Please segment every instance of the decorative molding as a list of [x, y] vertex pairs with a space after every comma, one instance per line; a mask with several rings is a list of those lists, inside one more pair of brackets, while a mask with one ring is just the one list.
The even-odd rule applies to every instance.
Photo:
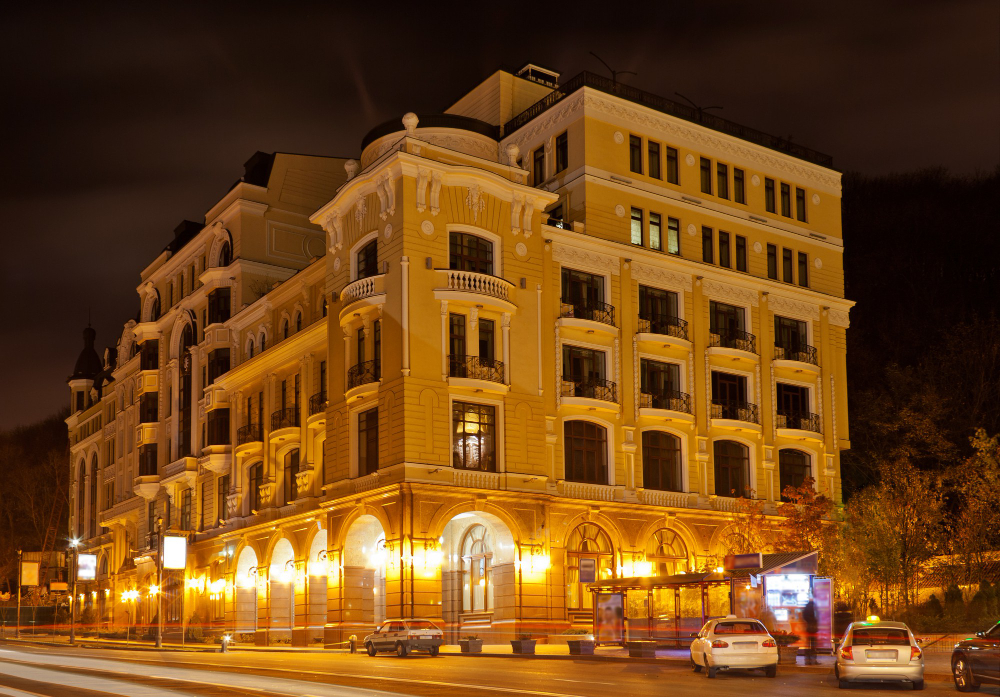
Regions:
[[532, 227], [532, 223], [534, 204], [534, 198], [528, 198], [526, 199], [523, 211], [523, 232], [525, 239], [529, 238], [533, 234]]
[[625, 207], [621, 204], [617, 204], [614, 209], [616, 216], [621, 218], [625, 216]]
[[380, 201], [380, 217], [383, 221], [390, 215], [395, 213], [396, 200], [395, 199], [395, 183], [390, 173], [386, 171], [379, 178], [376, 183], [376, 192]]
[[517, 135], [513, 140], [522, 152], [528, 152], [528, 145], [532, 144], [542, 133], [553, 129], [573, 113], [582, 109], [584, 104], [583, 91], [579, 91], [565, 99], [555, 107], [545, 112], [537, 118], [531, 121], [531, 125], [517, 131]]
[[621, 131], [615, 131], [613, 135], [614, 142], [619, 145], [624, 144], [624, 136]]
[[829, 322], [831, 325], [849, 328], [850, 324], [849, 315], [849, 311], [836, 310], [831, 308], [829, 311]]
[[342, 219], [339, 209], [335, 208], [322, 224], [322, 228], [329, 234], [329, 251], [334, 252], [339, 251], [343, 245], [343, 240]]
[[517, 235], [521, 229], [521, 214], [525, 199], [524, 195], [516, 194], [510, 204], [511, 218], [511, 230], [514, 235]]
[[833, 447], [838, 449], [837, 428], [836, 399], [835, 384], [835, 379], [831, 373], [830, 378], [831, 417]]
[[634, 407], [634, 419], [639, 419], [640, 399], [640, 376], [638, 350], [638, 340], [637, 335], [633, 334], [633, 385]]
[[768, 295], [768, 304], [772, 311], [776, 313], [783, 312], [806, 317], [814, 321], [820, 320], [820, 311], [818, 306], [813, 304], [800, 301], [773, 294]]
[[813, 193], [812, 197], [812, 201], [813, 205], [819, 205], [820, 203], [820, 197], [818, 193]]
[[762, 245], [759, 241], [755, 241], [753, 245], [753, 249], [755, 253], [759, 254], [762, 253], [763, 249]]
[[420, 225], [420, 229], [423, 234], [430, 236], [434, 234], [434, 227], [433, 223], [429, 220], [423, 220]]
[[355, 221], [359, 224], [361, 224], [367, 212], [367, 198], [365, 194], [361, 194], [359, 193], [354, 206], [354, 215]]
[[515, 247], [515, 251], [518, 256], [522, 257], [526, 257], [528, 252], [527, 247], [523, 242], [519, 242]]
[[647, 264], [634, 260], [631, 265], [631, 274], [633, 279], [639, 282], [645, 282], [680, 288], [688, 292], [692, 291], [692, 279], [690, 275], [673, 271], [660, 267]]
[[554, 326], [555, 338], [555, 400], [557, 410], [561, 405], [562, 379], [562, 347], [560, 331], [558, 324]]
[[814, 260], [814, 266], [817, 270], [822, 269], [823, 265], [823, 264], [822, 260], [818, 257], [817, 256]]
[[418, 168], [416, 187], [416, 207], [418, 212], [423, 212], [426, 208], [427, 192], [427, 188], [430, 172], [424, 168]]
[[[772, 364], [769, 369], [770, 379], [772, 429], [771, 428], [772, 439], [776, 438], [777, 410], [776, 387], [776, 375]], [[760, 405], [758, 405], [758, 413], [760, 409]]]
[[758, 187], [760, 184], [760, 179], [759, 175], [755, 174], [751, 176], [751, 182], [754, 187]]
[[759, 297], [757, 292], [749, 289], [713, 280], [705, 279], [703, 282], [703, 290], [705, 294], [711, 295], [725, 299], [748, 304], [754, 307], [759, 306]]
[[762, 392], [761, 385], [761, 366], [759, 362], [755, 365], [755, 393], [756, 403], [758, 406], [758, 414], [760, 409]]
[[697, 233], [697, 228], [693, 223], [689, 223], [687, 227], [687, 233], [691, 236], [695, 236]]
[[436, 171], [431, 174], [430, 193], [430, 200], [429, 205], [432, 215], [436, 216], [440, 211], [440, 192], [442, 184], [442, 177], [440, 173]]
[[339, 257], [335, 257], [333, 264], [334, 270], [335, 272], [339, 272], [339, 271], [341, 267], [341, 260]]
[[552, 243], [552, 257], [554, 261], [582, 267], [586, 269], [598, 270], [603, 273], [608, 273], [615, 276], [620, 274], [620, 261], [618, 257], [591, 251], [559, 243]]
[[390, 239], [393, 231], [392, 225], [391, 223], [387, 223], [384, 229], [384, 236], [386, 240]]
[[707, 396], [705, 400], [706, 416], [706, 425], [711, 425], [711, 419], [712, 390], [711, 381], [711, 368], [708, 350], [706, 347], [705, 352], [705, 377], [706, 391], [705, 393]]
[[692, 154], [688, 153], [685, 158], [685, 161], [688, 166], [694, 166], [695, 162], [695, 158]]
[[467, 195], [465, 201], [467, 208], [472, 212], [473, 222], [478, 222], [478, 215], [486, 209], [486, 202], [485, 197], [477, 183], [467, 187]]

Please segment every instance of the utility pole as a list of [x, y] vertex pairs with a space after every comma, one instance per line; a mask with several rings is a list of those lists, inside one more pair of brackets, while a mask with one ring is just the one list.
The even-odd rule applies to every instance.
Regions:
[[17, 550], [18, 568], [17, 606], [17, 620], [15, 632], [15, 638], [19, 638], [21, 619], [21, 604], [22, 562], [22, 550]]
[[157, 623], [156, 648], [162, 648], [163, 619], [162, 608], [163, 584], [162, 586], [163, 566], [163, 522], [162, 517], [158, 517], [156, 522], [157, 524], [158, 546], [157, 559]]
[[79, 539], [72, 539], [70, 542], [73, 554], [73, 559], [71, 572], [73, 577], [72, 590], [70, 598], [70, 645], [75, 645], [75, 616], [77, 597], [78, 563], [79, 550], [78, 552]]

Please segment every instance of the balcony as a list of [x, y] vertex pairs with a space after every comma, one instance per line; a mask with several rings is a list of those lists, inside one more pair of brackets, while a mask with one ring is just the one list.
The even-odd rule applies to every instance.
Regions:
[[597, 301], [591, 301], [587, 303], [576, 303], [562, 299], [560, 307], [560, 317], [595, 322], [613, 327], [617, 326], [615, 322], [615, 307], [608, 303]]
[[280, 431], [284, 429], [297, 429], [300, 425], [300, 416], [298, 407], [288, 407], [273, 412], [271, 418], [271, 431], [273, 436], [275, 431]]
[[359, 363], [353, 366], [348, 370], [347, 379], [347, 392], [366, 384], [377, 383], [380, 379], [380, 360], [372, 360]]
[[505, 384], [505, 367], [502, 361], [488, 359], [479, 356], [463, 355], [449, 355], [448, 359], [449, 367], [449, 377], [453, 378], [496, 383], [501, 385]]
[[341, 293], [341, 298], [345, 306], [356, 301], [360, 300], [384, 293], [384, 274], [380, 274], [359, 279], [345, 286]]
[[[667, 413], [656, 413], [660, 412], [674, 412], [674, 415], [681, 414], [693, 417], [691, 399], [689, 394], [677, 391], [663, 391], [652, 393], [643, 391], [640, 395], [639, 404], [640, 410], [650, 410], [640, 414], [646, 416], [663, 416], [669, 418], [673, 415]], [[692, 417], [684, 420], [693, 420]]]
[[564, 497], [598, 501], [611, 501], [620, 500], [616, 493], [616, 487], [603, 484], [576, 482], [567, 480], [563, 480], [560, 484], [561, 493]]
[[720, 333], [711, 332], [710, 337], [709, 346], [713, 348], [720, 348], [736, 350], [754, 354], [758, 354], [755, 335], [744, 331], [736, 330], [728, 330]]
[[504, 279], [490, 274], [450, 269], [436, 269], [447, 276], [445, 288], [437, 288], [434, 292], [434, 299], [472, 306], [477, 306], [500, 312], [516, 312], [516, 307], [513, 301], [515, 285]]
[[778, 431], [778, 435], [789, 437], [795, 437], [815, 439], [822, 434], [822, 423], [819, 415], [807, 412], [777, 409], [776, 414], [776, 420], [775, 427]]
[[327, 404], [327, 396], [325, 391], [321, 391], [311, 396], [308, 405], [308, 412], [310, 417], [325, 411]]
[[804, 344], [791, 348], [775, 344], [774, 348], [773, 361], [774, 367], [791, 370], [797, 373], [802, 373], [806, 372], [816, 374], [820, 373], [817, 348]]
[[574, 379], [570, 377], [564, 377], [561, 382], [561, 395], [563, 404], [569, 406], [580, 406], [595, 409], [615, 411], [619, 410], [616, 382], [595, 378]]
[[237, 429], [236, 442], [237, 447], [256, 442], [262, 442], [262, 429], [260, 424], [248, 424]]
[[724, 426], [733, 425], [738, 428], [743, 427], [747, 424], [752, 424], [757, 427], [752, 430], [760, 430], [759, 410], [757, 404], [735, 401], [722, 401], [713, 399], [710, 413], [713, 426]]
[[640, 317], [638, 321], [638, 333], [643, 334], [651, 334], [665, 336], [684, 341], [689, 341], [688, 334], [688, 325], [686, 321], [679, 318], [664, 315], [650, 318], [644, 318]]

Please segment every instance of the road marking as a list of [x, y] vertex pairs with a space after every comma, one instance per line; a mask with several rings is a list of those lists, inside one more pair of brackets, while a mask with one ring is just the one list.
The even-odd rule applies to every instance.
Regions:
[[551, 680], [557, 681], [577, 683], [581, 683], [613, 686], [615, 683], [586, 680], [569, 679], [552, 677]]

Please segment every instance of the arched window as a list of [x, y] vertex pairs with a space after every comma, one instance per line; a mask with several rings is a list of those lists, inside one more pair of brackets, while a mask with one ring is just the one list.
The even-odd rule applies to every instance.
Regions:
[[605, 428], [593, 422], [581, 420], [565, 421], [564, 431], [565, 451], [565, 479], [571, 481], [600, 484], [608, 484], [608, 454], [607, 433]]
[[356, 256], [357, 280], [377, 275], [377, 238], [367, 243], [357, 252]]
[[488, 274], [493, 275], [493, 244], [484, 238], [473, 234], [458, 232], [451, 232], [449, 236], [449, 269]]
[[297, 491], [296, 476], [299, 471], [300, 459], [300, 454], [298, 448], [289, 452], [285, 455], [284, 468], [284, 496], [286, 505], [293, 502], [297, 496]]
[[260, 512], [262, 504], [260, 488], [263, 483], [263, 463], [259, 462], [248, 468], [248, 497], [250, 513]]
[[300, 332], [302, 328], [302, 313], [298, 312], [295, 317], [295, 332]]
[[263, 352], [266, 350], [266, 342], [267, 338], [266, 333], [262, 331], [260, 337], [260, 351]]
[[255, 347], [254, 340], [251, 336], [248, 343], [248, 357], [251, 358], [254, 356], [254, 351]]
[[477, 524], [468, 529], [462, 543], [462, 573], [463, 595], [463, 612], [479, 612], [493, 610], [492, 564], [493, 550], [492, 536], [485, 525]]
[[717, 496], [732, 497], [742, 497], [747, 495], [750, 487], [749, 458], [749, 448], [737, 442], [721, 440], [714, 443], [715, 492]]
[[593, 595], [588, 589], [588, 584], [596, 581], [613, 577], [614, 573], [614, 550], [609, 537], [600, 527], [592, 523], [583, 523], [574, 530], [567, 539], [567, 607], [571, 609], [588, 609], [593, 607]]
[[232, 261], [232, 250], [230, 242], [226, 241], [222, 246], [219, 253], [218, 262], [218, 267], [228, 267]]
[[283, 320], [281, 326], [281, 334], [283, 339], [287, 339], [289, 335], [289, 326], [287, 320]]
[[646, 559], [653, 564], [653, 575], [671, 575], [688, 572], [688, 558], [686, 546], [678, 534], [671, 530], [664, 528], [656, 531], [650, 538], [646, 547]]
[[811, 469], [811, 459], [808, 453], [799, 450], [789, 449], [781, 449], [779, 453], [779, 471], [780, 491], [782, 500], [788, 500], [784, 495], [785, 487], [799, 488], [812, 474]]
[[159, 319], [160, 313], [160, 301], [157, 293], [151, 303], [150, 317], [149, 315], [148, 321], [155, 321]]
[[195, 345], [193, 324], [188, 323], [183, 327], [179, 348], [180, 374], [178, 398], [178, 415], [179, 419], [178, 442], [178, 456], [183, 457], [190, 456], [192, 452], [192, 403], [194, 399], [192, 380], [192, 363], [191, 348]]
[[671, 491], [683, 491], [681, 460], [681, 442], [679, 438], [671, 434], [660, 431], [644, 431], [642, 438], [643, 488]]

